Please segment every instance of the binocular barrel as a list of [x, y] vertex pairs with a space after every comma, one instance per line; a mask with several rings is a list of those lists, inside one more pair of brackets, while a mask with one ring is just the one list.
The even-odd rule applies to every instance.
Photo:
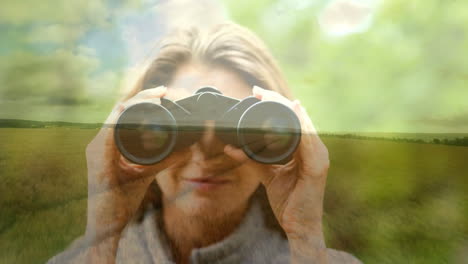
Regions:
[[206, 121], [211, 120], [215, 130], [215, 134], [222, 142], [242, 149], [248, 157], [258, 162], [269, 164], [284, 164], [290, 161], [300, 141], [301, 133], [300, 123], [294, 112], [288, 107], [280, 103], [271, 101], [261, 101], [254, 97], [249, 97], [239, 100], [222, 95], [217, 89], [210, 87], [205, 87], [200, 89], [192, 96], [176, 101], [161, 98], [161, 104], [146, 102], [133, 105], [124, 110], [119, 117], [114, 129], [114, 140], [119, 150], [125, 158], [136, 164], [151, 165], [161, 161], [173, 152], [189, 146], [199, 141], [206, 128]]

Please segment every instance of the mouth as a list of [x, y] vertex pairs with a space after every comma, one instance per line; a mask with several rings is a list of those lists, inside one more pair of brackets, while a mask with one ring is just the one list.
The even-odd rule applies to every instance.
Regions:
[[210, 177], [192, 178], [183, 179], [190, 182], [203, 183], [226, 183], [231, 181], [227, 179], [220, 179], [217, 177], [212, 176]]
[[218, 188], [227, 184], [231, 182], [231, 180], [226, 179], [217, 177], [215, 176], [208, 176], [210, 177], [189, 178], [183, 180], [185, 181], [191, 185], [194, 189], [204, 191], [212, 190]]
[[236, 169], [240, 165], [232, 160], [224, 154], [219, 154], [208, 160], [204, 160], [203, 162], [193, 162], [195, 167], [191, 175], [193, 177], [185, 177], [181, 179], [189, 184], [193, 188], [196, 190], [212, 190], [228, 184], [232, 183], [233, 179], [226, 174], [231, 171]]

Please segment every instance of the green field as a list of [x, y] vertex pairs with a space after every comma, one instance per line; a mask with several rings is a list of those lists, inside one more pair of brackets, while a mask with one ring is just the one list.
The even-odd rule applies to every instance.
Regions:
[[[327, 136], [324, 140], [330, 151], [332, 165], [329, 175], [325, 205], [326, 238], [328, 246], [352, 252], [366, 263], [461, 263], [466, 262], [468, 247], [468, 147], [409, 143], [393, 141], [346, 139]], [[62, 250], [75, 238], [84, 232], [86, 217], [86, 172], [84, 148], [97, 131], [93, 129], [63, 128], [29, 129], [2, 128], [0, 132], [0, 263], [41, 263]]]

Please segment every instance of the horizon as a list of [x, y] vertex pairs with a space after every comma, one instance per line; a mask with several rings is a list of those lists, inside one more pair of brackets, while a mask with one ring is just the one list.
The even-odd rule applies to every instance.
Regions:
[[[447, 134], [464, 135], [468, 135], [468, 131], [466, 132], [417, 132], [395, 131], [358, 131], [354, 130], [346, 131], [333, 131], [321, 130], [317, 133], [322, 134], [333, 134], [340, 135], [357, 133], [360, 134], [425, 134], [429, 135], [436, 134]], [[14, 121], [27, 122], [50, 123], [62, 123], [82, 125], [103, 125], [105, 122], [78, 122], [62, 120], [35, 120], [27, 119], [5, 118], [0, 118], [0, 126], [2, 121]], [[1, 128], [24, 128], [22, 127], [0, 127]]]

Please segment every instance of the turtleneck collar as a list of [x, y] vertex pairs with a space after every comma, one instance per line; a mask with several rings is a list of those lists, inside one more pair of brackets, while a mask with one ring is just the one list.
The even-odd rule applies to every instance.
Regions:
[[[259, 239], [265, 240], [269, 236], [275, 236], [275, 231], [269, 229], [265, 224], [263, 213], [259, 201], [254, 199], [251, 203], [247, 212], [244, 218], [238, 227], [232, 233], [222, 240], [209, 246], [192, 250], [190, 258], [190, 263], [242, 263], [241, 258], [256, 246], [254, 242]], [[131, 258], [131, 262], [135, 262], [135, 258], [142, 258], [146, 252], [148, 263], [174, 263], [170, 250], [167, 238], [161, 227], [161, 210], [155, 210], [153, 207], [146, 209], [142, 222], [138, 223], [135, 222], [128, 226], [119, 244], [119, 249], [117, 257], [118, 262], [125, 263]], [[141, 247], [140, 249], [135, 247]]]

